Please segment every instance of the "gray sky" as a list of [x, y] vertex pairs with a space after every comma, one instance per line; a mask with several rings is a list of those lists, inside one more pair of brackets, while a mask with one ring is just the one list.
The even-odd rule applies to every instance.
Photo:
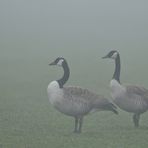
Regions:
[[44, 41], [49, 43], [49, 48], [57, 49], [68, 48], [98, 48], [100, 44], [100, 46], [106, 48], [112, 45], [118, 44], [122, 45], [129, 44], [137, 44], [132, 48], [137, 47], [145, 46], [143, 48], [147, 48], [148, 34], [148, 0], [0, 0], [0, 37], [1, 41], [8, 40], [15, 41], [31, 40], [29, 39]]
[[[94, 87], [94, 84], [105, 84], [111, 76], [113, 70], [113, 62], [104, 61], [100, 58], [109, 52], [107, 50], [114, 49], [118, 49], [122, 57], [122, 79], [127, 81], [127, 77], [132, 82], [136, 82], [140, 84], [146, 84], [147, 74], [145, 71], [147, 66], [148, 44], [148, 0], [0, 0], [0, 62], [2, 80], [7, 74], [10, 79], [13, 75], [17, 79], [17, 71], [21, 71], [19, 77], [22, 79], [28, 79], [31, 73], [36, 73], [33, 75], [37, 75], [38, 71], [49, 74], [48, 63], [50, 62], [58, 56], [62, 56], [66, 58], [71, 68], [71, 79], [75, 80], [76, 76], [82, 78], [80, 83], [88, 85], [89, 80]], [[102, 75], [105, 76], [98, 80], [98, 75]], [[79, 79], [74, 83], [79, 84]], [[134, 78], [132, 74], [138, 75]], [[87, 82], [84, 76], [88, 77]], [[28, 71], [28, 77], [25, 75]], [[61, 77], [61, 73], [57, 72]]]

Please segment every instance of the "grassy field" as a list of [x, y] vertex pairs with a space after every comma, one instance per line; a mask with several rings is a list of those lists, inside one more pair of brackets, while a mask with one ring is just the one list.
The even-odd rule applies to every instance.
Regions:
[[[70, 51], [61, 50], [58, 54], [58, 50], [51, 51], [45, 50], [41, 51], [37, 50], [27, 50], [27, 47], [23, 47], [25, 50], [21, 49], [11, 50], [6, 45], [1, 48], [6, 50], [1, 51], [0, 60], [1, 73], [0, 76], [1, 81], [0, 86], [0, 148], [68, 148], [141, 148], [147, 148], [148, 144], [148, 112], [141, 116], [140, 128], [136, 129], [134, 127], [131, 119], [132, 115], [120, 110], [118, 116], [110, 112], [99, 112], [85, 117], [84, 122], [83, 130], [82, 134], [76, 134], [72, 133], [74, 122], [73, 118], [65, 116], [54, 109], [49, 103], [46, 92], [46, 88], [49, 82], [61, 76], [61, 69], [50, 67], [47, 64], [54, 59], [58, 55], [64, 55], [68, 60], [71, 67], [71, 76], [68, 84], [79, 85], [90, 89], [109, 97], [109, 89], [108, 84], [112, 75], [114, 64], [107, 61], [101, 61], [101, 57], [107, 52], [94, 50], [93, 53], [86, 50], [86, 56], [82, 56], [83, 52]], [[137, 66], [138, 62], [134, 64], [136, 57], [132, 59], [128, 56], [124, 62], [122, 80], [142, 84], [148, 88], [148, 80], [145, 80], [148, 70], [141, 74], [142, 66], [144, 66], [144, 58], [141, 58], [141, 65]], [[137, 72], [133, 77], [131, 72], [135, 73], [137, 69]], [[124, 57], [126, 53], [122, 51]], [[131, 59], [131, 64], [127, 64]], [[64, 51], [66, 54], [60, 54]], [[128, 67], [132, 66], [132, 70]], [[138, 76], [142, 74], [142, 78]], [[130, 69], [128, 71], [124, 69]]]

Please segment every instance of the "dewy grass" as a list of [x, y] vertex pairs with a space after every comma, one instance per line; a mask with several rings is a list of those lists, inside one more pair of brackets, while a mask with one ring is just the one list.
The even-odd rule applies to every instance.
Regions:
[[[50, 57], [44, 52], [39, 56], [35, 57], [34, 53], [32, 52], [28, 59], [21, 55], [22, 61], [19, 57], [19, 54], [10, 58], [9, 57], [0, 59], [1, 72], [0, 77], [1, 82], [0, 85], [0, 148], [49, 148], [59, 148], [63, 147], [74, 148], [97, 148], [95, 147], [104, 148], [147, 148], [148, 142], [148, 113], [146, 113], [141, 116], [140, 127], [136, 130], [132, 123], [130, 114], [123, 111], [119, 110], [119, 115], [117, 116], [110, 112], [100, 112], [89, 115], [85, 120], [82, 134], [77, 135], [72, 132], [73, 126], [73, 118], [65, 116], [54, 109], [49, 103], [46, 91], [48, 83], [62, 75], [62, 70], [58, 70], [57, 68], [49, 68], [48, 63], [57, 56], [49, 50]], [[98, 58], [94, 59], [96, 52], [90, 54], [90, 60], [83, 58], [79, 58], [83, 55], [79, 55], [78, 59], [83, 60], [78, 62], [70, 53], [71, 52], [67, 50], [63, 52], [69, 52], [67, 56], [71, 69], [71, 76], [67, 85], [69, 84], [82, 86], [91, 89], [97, 93], [105, 95], [111, 99], [108, 84], [112, 73], [111, 64], [104, 63]], [[141, 73], [138, 69], [136, 70], [133, 65], [133, 69], [137, 74], [132, 75], [131, 65], [126, 65], [126, 62], [123, 57], [122, 64], [125, 65], [122, 72], [121, 79], [125, 82], [129, 82], [137, 84], [137, 82], [147, 87], [148, 86], [147, 75], [142, 74], [143, 77], [138, 77]], [[137, 66], [142, 71], [148, 74], [147, 70], [144, 71], [141, 66]], [[97, 52], [99, 56], [98, 50]]]

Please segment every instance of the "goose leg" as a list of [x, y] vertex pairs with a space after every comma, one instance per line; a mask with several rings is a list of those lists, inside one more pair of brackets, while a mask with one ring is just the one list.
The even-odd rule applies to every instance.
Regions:
[[78, 133], [81, 133], [81, 131], [83, 123], [83, 117], [80, 117], [79, 122], [79, 126]]
[[139, 124], [140, 114], [134, 114], [133, 116], [133, 120], [135, 127], [139, 127]]
[[75, 117], [75, 124], [74, 133], [75, 133], [79, 132], [77, 131], [78, 125], [78, 119], [79, 118]]

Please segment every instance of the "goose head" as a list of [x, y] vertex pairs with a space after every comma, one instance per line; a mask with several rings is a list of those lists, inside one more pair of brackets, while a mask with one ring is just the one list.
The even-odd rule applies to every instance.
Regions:
[[58, 66], [63, 68], [64, 72], [64, 74], [62, 78], [58, 80], [57, 81], [59, 85], [60, 88], [63, 88], [63, 86], [69, 78], [70, 72], [67, 62], [63, 57], [59, 57], [57, 58], [52, 62], [48, 65], [52, 66], [53, 65]]
[[66, 61], [63, 57], [59, 57], [57, 58], [52, 62], [48, 65], [52, 66], [54, 66], [52, 65], [63, 67], [63, 66], [66, 62]]
[[113, 59], [115, 60], [118, 56], [119, 55], [118, 51], [114, 50], [110, 51], [106, 56], [102, 57], [104, 59], [108, 58]]
[[113, 50], [109, 52], [106, 56], [102, 57], [103, 59], [110, 58], [108, 59], [113, 59], [115, 62], [115, 69], [112, 79], [115, 79], [120, 85], [120, 71], [121, 67], [120, 60], [120, 56], [118, 52], [119, 51]]

